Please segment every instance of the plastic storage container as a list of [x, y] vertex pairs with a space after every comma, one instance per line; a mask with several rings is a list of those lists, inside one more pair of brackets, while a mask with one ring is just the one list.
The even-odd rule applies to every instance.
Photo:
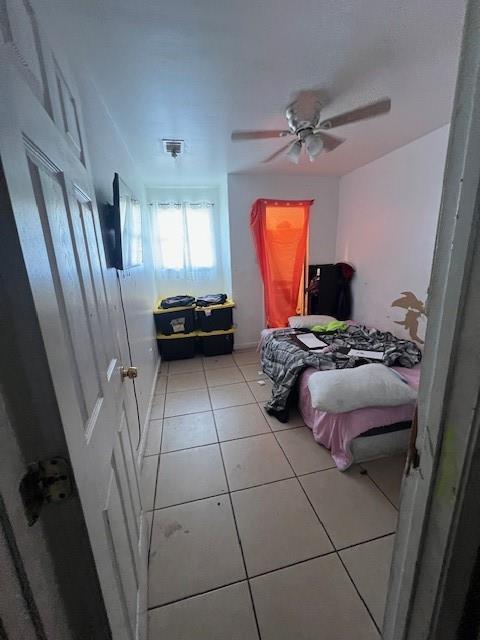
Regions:
[[195, 331], [195, 305], [194, 304], [184, 307], [177, 307], [166, 309], [159, 308], [155, 309], [154, 314], [155, 324], [157, 332], [167, 336], [178, 334], [187, 334]]
[[218, 356], [232, 353], [234, 344], [234, 328], [223, 331], [214, 331], [206, 332], [198, 331], [199, 343], [201, 352], [206, 356]]
[[213, 305], [206, 307], [197, 307], [196, 310], [197, 327], [201, 332], [223, 331], [231, 329], [233, 324], [233, 316], [232, 311], [235, 305], [233, 300], [228, 299], [223, 305]]
[[157, 343], [161, 357], [166, 361], [172, 360], [194, 358], [196, 350], [197, 332], [192, 332], [188, 334], [175, 334], [169, 335], [157, 334]]

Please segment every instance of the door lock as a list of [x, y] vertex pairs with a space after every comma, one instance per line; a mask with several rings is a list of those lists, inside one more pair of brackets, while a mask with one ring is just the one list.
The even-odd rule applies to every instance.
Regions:
[[120, 372], [122, 380], [123, 380], [127, 378], [132, 380], [138, 377], [138, 368], [133, 366], [125, 366], [121, 367]]

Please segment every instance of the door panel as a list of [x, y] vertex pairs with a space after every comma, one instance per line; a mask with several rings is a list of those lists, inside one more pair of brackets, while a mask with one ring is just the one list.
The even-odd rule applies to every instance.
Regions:
[[[75, 241], [75, 255], [77, 272], [80, 276], [80, 281], [85, 309], [93, 309], [95, 313], [90, 312], [88, 317], [91, 342], [93, 346], [99, 372], [98, 377], [105, 376], [109, 363], [108, 355], [104, 343], [104, 332], [100, 322], [101, 314], [93, 275], [89, 249], [84, 227], [83, 218], [89, 215], [87, 208], [88, 204], [75, 197], [71, 209], [72, 235]], [[95, 243], [91, 252], [95, 253]]]
[[0, 0], [0, 42], [4, 44], [5, 55], [16, 67], [37, 97], [46, 111], [52, 116], [49, 86], [47, 80], [47, 73], [43, 49], [36, 17], [28, 0]]
[[75, 377], [75, 384], [86, 430], [97, 403], [103, 399], [98, 368], [94, 352], [92, 337], [82, 294], [68, 221], [66, 194], [64, 179], [61, 173], [52, 173], [37, 165], [29, 157], [29, 165], [35, 199], [48, 251], [50, 267], [55, 283], [56, 296], [64, 312], [64, 324], [70, 349], [71, 370]]
[[120, 478], [120, 484], [122, 488], [122, 492], [127, 510], [130, 535], [132, 540], [139, 541], [139, 533], [141, 510], [141, 506], [136, 475], [136, 470], [133, 455], [133, 451], [126, 419], [126, 414], [124, 410], [121, 420], [121, 424], [118, 433], [118, 443], [115, 452], [117, 463], [123, 471]]
[[61, 120], [64, 132], [65, 133], [74, 153], [81, 161], [84, 165], [84, 156], [82, 140], [79, 123], [78, 110], [76, 100], [72, 93], [68, 84], [59, 66], [55, 60], [55, 75], [57, 82], [58, 93], [61, 110]]
[[[115, 570], [115, 575], [121, 597], [122, 609], [129, 638], [134, 638], [137, 598], [132, 598], [132, 594], [137, 595], [138, 591], [137, 577], [134, 570], [134, 564], [132, 556], [132, 549], [127, 531], [127, 524], [123, 504], [124, 495], [122, 497], [119, 482], [119, 475], [123, 472], [117, 468], [115, 458], [112, 458], [112, 471], [108, 490], [106, 507], [104, 511], [105, 525], [105, 533], [110, 543], [111, 562]], [[129, 558], [130, 562], [125, 562], [125, 557]]]
[[79, 264], [82, 275], [88, 307], [96, 310], [97, 322], [93, 338], [101, 370], [105, 375], [110, 363], [109, 356], [115, 349], [112, 333], [107, 327], [110, 320], [108, 309], [105, 285], [99, 257], [99, 248], [94, 223], [92, 205], [84, 194], [80, 192], [78, 188], [74, 188], [74, 203], [72, 209], [72, 221], [73, 225]]
[[122, 345], [114, 310], [109, 306], [109, 293], [106, 283], [104, 257], [90, 177], [63, 130], [58, 128], [14, 68], [0, 65], [0, 81], [6, 97], [0, 105], [0, 150], [7, 186], [53, 383], [104, 599], [114, 640], [141, 639], [145, 637], [146, 575], [147, 546], [137, 471], [130, 433], [135, 431], [126, 397], [126, 385], [120, 375]]

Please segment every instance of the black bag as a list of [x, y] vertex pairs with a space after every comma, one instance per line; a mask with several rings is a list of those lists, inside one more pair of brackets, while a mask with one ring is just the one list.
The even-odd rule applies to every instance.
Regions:
[[213, 305], [222, 305], [226, 302], [227, 298], [227, 294], [209, 294], [196, 299], [197, 306], [202, 307], [207, 307]]
[[184, 307], [193, 305], [195, 302], [195, 298], [191, 296], [185, 295], [177, 295], [179, 296], [174, 296], [163, 299], [160, 304], [161, 308], [166, 309], [177, 307]]

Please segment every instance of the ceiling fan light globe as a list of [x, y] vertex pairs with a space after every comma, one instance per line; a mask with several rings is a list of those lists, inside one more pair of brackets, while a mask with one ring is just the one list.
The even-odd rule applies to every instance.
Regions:
[[312, 133], [305, 138], [306, 149], [309, 159], [313, 162], [316, 157], [322, 152], [324, 148], [324, 144], [320, 136], [316, 134]]
[[297, 139], [290, 147], [286, 154], [286, 156], [292, 163], [297, 164], [299, 163], [300, 156], [302, 147], [302, 143], [298, 140]]

